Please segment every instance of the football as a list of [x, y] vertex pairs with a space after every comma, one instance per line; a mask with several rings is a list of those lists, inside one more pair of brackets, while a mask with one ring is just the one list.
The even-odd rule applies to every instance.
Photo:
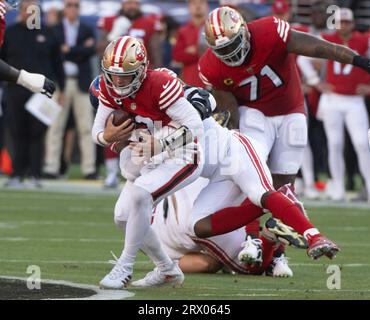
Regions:
[[129, 113], [123, 110], [119, 109], [115, 110], [110, 114], [113, 114], [113, 123], [115, 126], [119, 126], [120, 125], [128, 119], [130, 118], [130, 119], [134, 120], [134, 117]]

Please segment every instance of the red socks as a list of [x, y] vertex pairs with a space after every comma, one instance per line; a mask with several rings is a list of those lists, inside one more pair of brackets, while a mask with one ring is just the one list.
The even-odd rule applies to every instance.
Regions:
[[279, 192], [274, 192], [267, 196], [265, 203], [265, 207], [272, 213], [273, 217], [280, 219], [284, 223], [290, 226], [303, 236], [308, 229], [313, 229], [314, 227], [308, 220], [304, 215], [300, 209], [295, 205], [295, 203]]
[[222, 209], [216, 212], [211, 216], [212, 233], [213, 236], [224, 234], [240, 228], [245, 226], [254, 220], [263, 215], [263, 209], [251, 203], [249, 199], [247, 199], [238, 207], [233, 207]]

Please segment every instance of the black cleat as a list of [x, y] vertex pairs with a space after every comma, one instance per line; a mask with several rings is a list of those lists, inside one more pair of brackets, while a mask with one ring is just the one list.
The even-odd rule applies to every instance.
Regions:
[[266, 222], [262, 232], [264, 236], [268, 239], [282, 242], [282, 243], [301, 249], [308, 249], [308, 244], [305, 238], [297, 232], [292, 228], [286, 225], [279, 220], [280, 219], [270, 218]]

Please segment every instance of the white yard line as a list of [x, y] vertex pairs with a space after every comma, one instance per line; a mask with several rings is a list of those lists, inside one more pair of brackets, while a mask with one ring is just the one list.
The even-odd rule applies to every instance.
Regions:
[[[85, 289], [91, 290], [96, 292], [96, 294], [89, 297], [81, 298], [59, 299], [53, 299], [56, 300], [120, 300], [129, 298], [134, 296], [135, 294], [126, 290], [101, 290], [98, 286], [82, 284], [75, 283], [68, 281], [52, 280], [46, 279], [42, 279], [41, 284], [41, 289], [43, 284], [49, 284], [62, 285], [76, 288]], [[16, 277], [6, 276], [0, 276], [0, 278], [12, 280], [16, 280], [27, 281], [27, 278]]]
[[[35, 260], [29, 259], [31, 260], [23, 259], [0, 259], [0, 263], [22, 263], [35, 264], [39, 263], [46, 264], [111, 264], [106, 260], [55, 260]], [[144, 265], [146, 264], [150, 265], [151, 263], [149, 260], [147, 261], [136, 261], [135, 264], [140, 264]]]

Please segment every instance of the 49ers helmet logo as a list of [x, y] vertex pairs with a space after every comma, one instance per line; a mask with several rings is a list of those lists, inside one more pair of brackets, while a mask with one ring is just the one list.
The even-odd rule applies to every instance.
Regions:
[[235, 11], [231, 10], [230, 9], [229, 14], [231, 19], [234, 23], [238, 23], [239, 21], [239, 17], [238, 15]]
[[143, 45], [141, 45], [137, 47], [136, 52], [136, 59], [139, 61], [143, 61], [145, 58], [145, 53], [144, 49], [145, 50], [142, 46]]

